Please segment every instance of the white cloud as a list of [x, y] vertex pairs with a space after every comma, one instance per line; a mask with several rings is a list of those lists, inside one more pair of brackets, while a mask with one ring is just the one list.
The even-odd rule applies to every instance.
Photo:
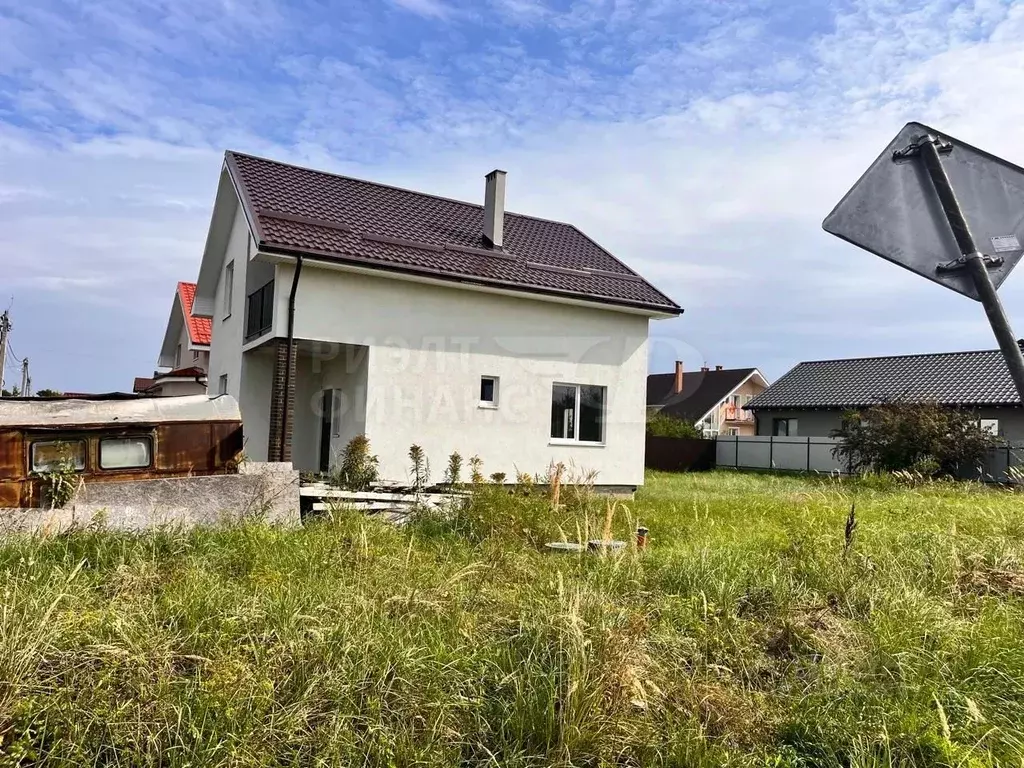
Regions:
[[[498, 165], [509, 169], [509, 208], [574, 223], [655, 282], [688, 310], [682, 319], [656, 324], [662, 366], [682, 346], [689, 360], [759, 366], [774, 377], [798, 359], [992, 346], [979, 306], [824, 235], [819, 222], [906, 120], [921, 119], [1019, 163], [1024, 162], [1014, 127], [1024, 118], [1024, 105], [1014, 98], [1024, 66], [1024, 5], [860, 0], [835, 19], [834, 32], [795, 42], [777, 37], [768, 23], [745, 16], [739, 4], [722, 2], [689, 6], [690, 26], [679, 23], [679, 4], [577, 0], [567, 8], [534, 0], [494, 0], [519, 32], [465, 50], [436, 42], [438, 52], [397, 53], [364, 43], [325, 57], [264, 41], [259, 51], [278, 79], [235, 81], [175, 75], [160, 63], [188, 56], [181, 39], [158, 40], [123, 7], [125, 19], [100, 48], [75, 57], [74, 66], [47, 66], [38, 41], [20, 27], [17, 56], [0, 54], [0, 69], [35, 70], [6, 84], [23, 108], [16, 122], [0, 108], [0, 266], [5, 290], [18, 291], [20, 317], [59, 298], [63, 322], [87, 324], [95, 316], [106, 345], [120, 333], [136, 333], [122, 364], [55, 386], [110, 389], [147, 370], [157, 349], [174, 281], [195, 277], [223, 148], [232, 147], [470, 200], [482, 199], [482, 174]], [[401, 0], [407, 11], [471, 23], [467, 8], [431, 0]], [[565, 41], [566, 53], [538, 52], [523, 35], [539, 17]], [[1024, 288], [1012, 277], [1002, 290], [1018, 326], [1024, 327]], [[127, 40], [136, 64], [114, 78], [102, 63]], [[54, 348], [51, 311], [29, 322], [40, 348]], [[174, 29], [185, 32], [202, 6], [189, 4], [175, 16]]]
[[444, 3], [439, 0], [390, 0], [395, 4], [411, 12], [424, 16], [438, 18], [445, 18], [451, 13], [451, 9]]

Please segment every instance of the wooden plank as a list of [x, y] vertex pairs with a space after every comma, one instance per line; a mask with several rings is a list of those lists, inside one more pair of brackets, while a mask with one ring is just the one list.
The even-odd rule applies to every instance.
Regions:
[[306, 487], [301, 487], [299, 495], [317, 498], [326, 498], [356, 501], [395, 501], [409, 503], [428, 501], [434, 502], [451, 501], [464, 497], [463, 495], [449, 494], [414, 494], [386, 493], [370, 491], [350, 491], [338, 489], [322, 489]]
[[[349, 508], [358, 511], [392, 511], [399, 512], [406, 514], [412, 510], [413, 505], [406, 505], [384, 502], [359, 502], [335, 504], [327, 502], [315, 502], [312, 506], [313, 511], [329, 511], [334, 508], [339, 507]], [[432, 508], [434, 505], [423, 505]]]

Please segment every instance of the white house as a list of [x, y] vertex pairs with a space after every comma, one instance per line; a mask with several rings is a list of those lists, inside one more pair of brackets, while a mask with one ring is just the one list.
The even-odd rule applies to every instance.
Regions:
[[681, 308], [573, 226], [504, 212], [506, 173], [496, 170], [486, 177], [485, 204], [480, 206], [228, 152], [222, 169], [192, 312], [213, 319], [208, 375], [211, 394], [228, 393], [240, 400], [249, 458], [291, 462], [301, 470], [325, 470], [334, 464], [351, 437], [366, 433], [385, 480], [409, 479], [409, 447], [418, 443], [428, 454], [437, 480], [450, 453], [481, 457], [485, 474], [545, 473], [553, 461], [596, 472], [599, 485], [634, 487], [643, 481], [648, 321], [679, 315]]
[[185, 368], [196, 368], [207, 371], [209, 363], [211, 336], [211, 323], [209, 318], [196, 316], [193, 312], [196, 284], [187, 282], [178, 282], [169, 319], [158, 361], [158, 367], [173, 370]]

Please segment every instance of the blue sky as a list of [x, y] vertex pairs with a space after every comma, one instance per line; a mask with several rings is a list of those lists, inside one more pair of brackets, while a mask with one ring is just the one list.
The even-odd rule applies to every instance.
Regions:
[[[470, 200], [482, 199], [482, 175], [496, 166], [509, 170], [509, 209], [575, 223], [671, 295], [687, 310], [682, 318], [653, 325], [652, 365], [665, 371], [676, 356], [688, 364], [758, 365], [773, 379], [801, 359], [994, 347], [979, 306], [824, 235], [819, 222], [904, 122], [920, 119], [1023, 165], [1024, 3], [993, 0], [849, 0], [840, 3], [631, 0], [359, 0], [312, 2], [213, 0], [0, 0], [0, 304], [12, 305], [14, 352], [32, 359], [34, 387], [104, 391], [125, 388], [154, 366], [177, 280], [196, 278], [222, 151], [231, 148]], [[1013, 275], [1002, 289], [1012, 319], [1024, 335], [1024, 277]]]

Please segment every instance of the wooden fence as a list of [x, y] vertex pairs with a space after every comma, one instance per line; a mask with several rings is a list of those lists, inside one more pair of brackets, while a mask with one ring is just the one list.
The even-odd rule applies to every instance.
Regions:
[[650, 469], [675, 472], [692, 471], [707, 471], [715, 467], [716, 442], [712, 440], [689, 438], [661, 437], [648, 435], [646, 439], [645, 454], [645, 466]]

